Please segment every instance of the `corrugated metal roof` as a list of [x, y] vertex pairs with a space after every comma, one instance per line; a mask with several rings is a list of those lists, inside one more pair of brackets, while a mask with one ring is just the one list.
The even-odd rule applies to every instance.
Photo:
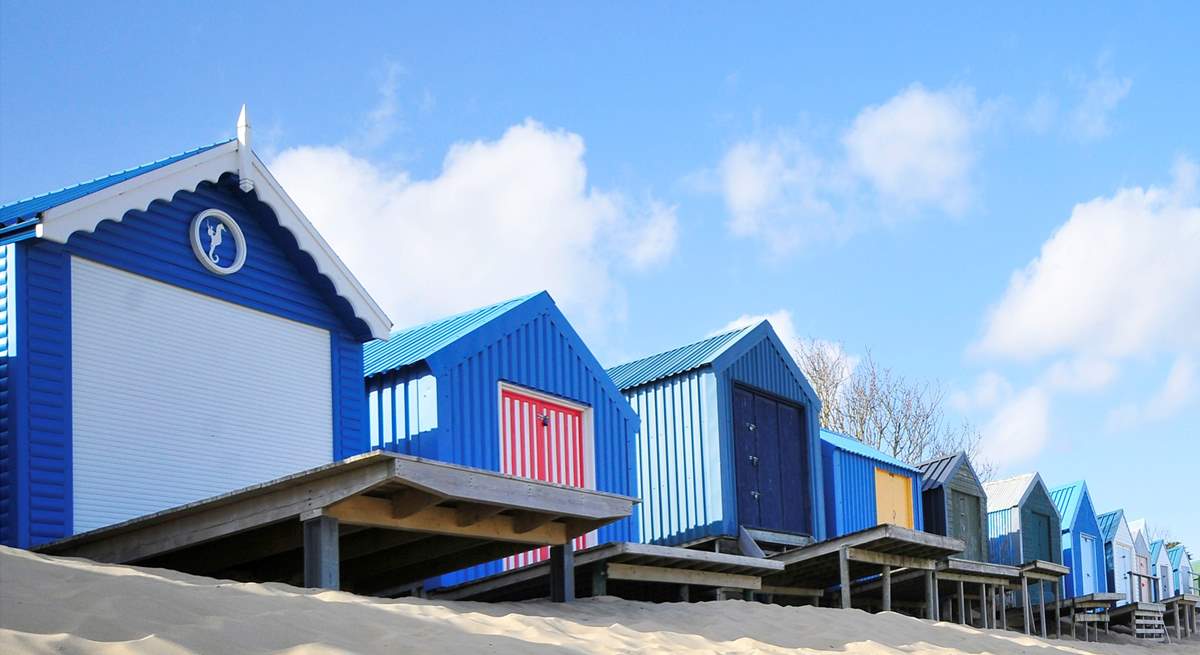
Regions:
[[1050, 490], [1050, 495], [1062, 519], [1064, 530], [1069, 529], [1074, 525], [1076, 515], [1079, 510], [1083, 497], [1086, 492], [1086, 484], [1082, 481], [1078, 481]]
[[922, 492], [944, 485], [950, 481], [956, 473], [959, 464], [966, 456], [966, 452], [959, 452], [932, 459], [918, 464], [917, 468], [921, 471], [923, 480]]
[[713, 336], [694, 343], [609, 368], [608, 373], [618, 388], [624, 390], [666, 378], [711, 364], [715, 359], [739, 338], [758, 325], [751, 325]]
[[1111, 541], [1115, 538], [1118, 527], [1123, 516], [1123, 510], [1117, 510], [1105, 513], [1098, 516], [1097, 519], [1105, 542]]
[[34, 219], [39, 213], [149, 172], [166, 166], [224, 144], [231, 140], [227, 140], [193, 149], [159, 160], [66, 187], [61, 189], [0, 206], [0, 228], [7, 227]]
[[1002, 480], [987, 482], [984, 487], [987, 498], [987, 509], [989, 513], [1019, 506], [1026, 492], [1037, 476], [1035, 473], [1027, 473]]
[[1150, 561], [1152, 566], [1156, 564], [1164, 544], [1164, 540], [1156, 540], [1150, 544], [1150, 550], [1151, 554]]
[[834, 447], [848, 452], [852, 452], [874, 460], [909, 470], [915, 473], [921, 473], [917, 468], [894, 457], [886, 454], [852, 437], [824, 429], [821, 429], [821, 439]]
[[515, 298], [424, 324], [395, 331], [387, 340], [375, 340], [364, 344], [364, 376], [369, 377], [373, 375], [402, 368], [424, 360], [478, 328], [535, 297], [546, 292], [544, 291]]

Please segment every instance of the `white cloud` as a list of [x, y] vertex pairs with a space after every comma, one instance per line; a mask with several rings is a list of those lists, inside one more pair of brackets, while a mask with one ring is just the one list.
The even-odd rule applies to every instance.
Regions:
[[969, 89], [929, 90], [914, 84], [880, 105], [864, 108], [844, 131], [838, 149], [821, 154], [792, 133], [781, 132], [771, 137], [740, 140], [727, 150], [714, 174], [730, 215], [728, 226], [733, 235], [760, 238], [778, 254], [810, 241], [845, 238], [867, 226], [930, 208], [954, 214], [964, 211], [971, 199], [971, 176], [977, 156], [975, 135], [986, 116]]
[[1117, 368], [1112, 362], [1103, 359], [1088, 357], [1076, 357], [1055, 362], [1043, 374], [1043, 383], [1049, 388], [1075, 392], [1096, 391], [1109, 385], [1116, 378]]
[[632, 205], [619, 193], [588, 187], [583, 138], [567, 131], [550, 129], [531, 120], [509, 128], [499, 140], [463, 142], [451, 147], [436, 178], [415, 181], [404, 171], [387, 170], [340, 147], [297, 147], [282, 152], [271, 164], [272, 171], [330, 243], [398, 325], [405, 325], [544, 288], [587, 330], [595, 333], [623, 315], [624, 295], [617, 273], [622, 268], [641, 269], [661, 261], [672, 254], [676, 239], [675, 209], [650, 200], [645, 207]]
[[363, 121], [360, 132], [353, 141], [356, 148], [373, 149], [384, 145], [400, 128], [398, 91], [401, 77], [405, 70], [397, 64], [393, 63], [387, 66], [377, 89], [378, 97], [376, 104], [367, 114]]
[[952, 408], [963, 413], [975, 410], [985, 410], [995, 407], [1012, 395], [1012, 386], [1004, 376], [994, 371], [987, 371], [978, 376], [971, 389], [953, 391], [948, 397], [948, 401]]
[[1108, 426], [1110, 430], [1122, 430], [1144, 422], [1164, 420], [1174, 415], [1197, 400], [1200, 395], [1200, 374], [1195, 361], [1190, 355], [1181, 355], [1175, 359], [1162, 385], [1152, 396], [1141, 403], [1130, 401], [1123, 403], [1108, 414]]
[[1119, 104], [1128, 94], [1132, 86], [1132, 80], [1127, 77], [1118, 77], [1108, 69], [1105, 58], [1101, 58], [1097, 73], [1094, 77], [1082, 79], [1077, 82], [1082, 94], [1078, 103], [1071, 112], [1069, 130], [1077, 138], [1082, 141], [1091, 141], [1108, 135], [1111, 130], [1111, 115]]
[[787, 349], [793, 353], [805, 346], [815, 346], [827, 352], [832, 358], [845, 362], [847, 369], [844, 373], [847, 378], [861, 361], [861, 357], [847, 352], [841, 343], [819, 339], [807, 339], [800, 337], [796, 329], [791, 312], [784, 309], [765, 314], [745, 314], [729, 322], [719, 329], [711, 332], [711, 336], [743, 327], [756, 325], [762, 321], [767, 319]]
[[1200, 255], [1200, 208], [1195, 201], [1196, 167], [1183, 159], [1177, 164], [1173, 187], [1126, 188], [1075, 207], [1068, 221], [1042, 246], [1040, 255], [1021, 270], [1014, 272], [1004, 296], [991, 310], [978, 350], [987, 354], [1027, 359], [1065, 352], [1108, 358], [1165, 351], [1196, 350], [1200, 340]]
[[862, 110], [844, 136], [843, 141], [851, 169], [870, 182], [883, 198], [905, 207], [935, 206], [951, 214], [963, 212], [970, 199], [970, 175], [976, 156], [972, 137], [977, 127], [980, 111], [970, 90], [958, 89], [932, 92], [917, 83], [885, 102]]
[[1002, 405], [982, 430], [983, 438], [981, 449], [982, 458], [1002, 468], [1027, 460], [1038, 454], [1046, 445], [1049, 433], [1049, 397], [1043, 389], [1035, 385], [1021, 391]]

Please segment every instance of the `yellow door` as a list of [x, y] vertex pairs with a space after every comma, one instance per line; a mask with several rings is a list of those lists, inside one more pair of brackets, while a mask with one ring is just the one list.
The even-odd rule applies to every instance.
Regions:
[[912, 479], [905, 475], [893, 473], [881, 468], [876, 468], [875, 473], [877, 516], [877, 524], [892, 524], [913, 529], [914, 525], [912, 495]]

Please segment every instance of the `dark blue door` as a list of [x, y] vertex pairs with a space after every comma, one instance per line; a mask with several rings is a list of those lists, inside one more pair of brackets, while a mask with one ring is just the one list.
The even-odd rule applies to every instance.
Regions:
[[733, 406], [735, 469], [739, 523], [747, 527], [811, 534], [808, 487], [809, 477], [807, 438], [803, 410], [797, 406], [735, 386], [733, 393]]

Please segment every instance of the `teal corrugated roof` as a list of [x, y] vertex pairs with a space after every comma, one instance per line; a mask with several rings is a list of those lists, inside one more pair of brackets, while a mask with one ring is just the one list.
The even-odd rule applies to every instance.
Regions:
[[387, 340], [375, 340], [364, 344], [364, 377], [402, 368], [424, 360], [473, 331], [529, 300], [545, 292], [544, 291], [515, 298], [424, 324], [395, 331]]
[[1099, 515], [1097, 519], [1105, 542], [1112, 541], [1115, 536], [1123, 514], [1123, 510], [1117, 510]]
[[1170, 548], [1167, 552], [1169, 560], [1173, 569], [1177, 569], [1181, 566], [1181, 561], [1185, 551], [1183, 545], [1177, 545], [1177, 546]]
[[607, 370], [617, 387], [624, 390], [690, 371], [710, 364], [733, 343], [757, 325], [750, 325], [710, 337], [700, 341], [664, 352], [615, 366]]
[[1164, 543], [1162, 540], [1156, 540], [1150, 544], [1150, 551], [1151, 555], [1150, 559], [1151, 565], [1154, 565], [1157, 561]]
[[1051, 490], [1050, 495], [1058, 510], [1065, 530], [1074, 526], [1075, 518], [1080, 506], [1086, 488], [1084, 481], [1077, 481]]
[[190, 150], [162, 159], [57, 190], [0, 206], [0, 228], [31, 221], [41, 212], [88, 195], [157, 169], [161, 168], [229, 142], [226, 140]]
[[920, 475], [919, 469], [892, 456], [886, 454], [852, 437], [824, 429], [820, 431], [822, 441], [827, 443], [838, 449], [858, 454], [873, 460], [889, 464], [909, 470]]

